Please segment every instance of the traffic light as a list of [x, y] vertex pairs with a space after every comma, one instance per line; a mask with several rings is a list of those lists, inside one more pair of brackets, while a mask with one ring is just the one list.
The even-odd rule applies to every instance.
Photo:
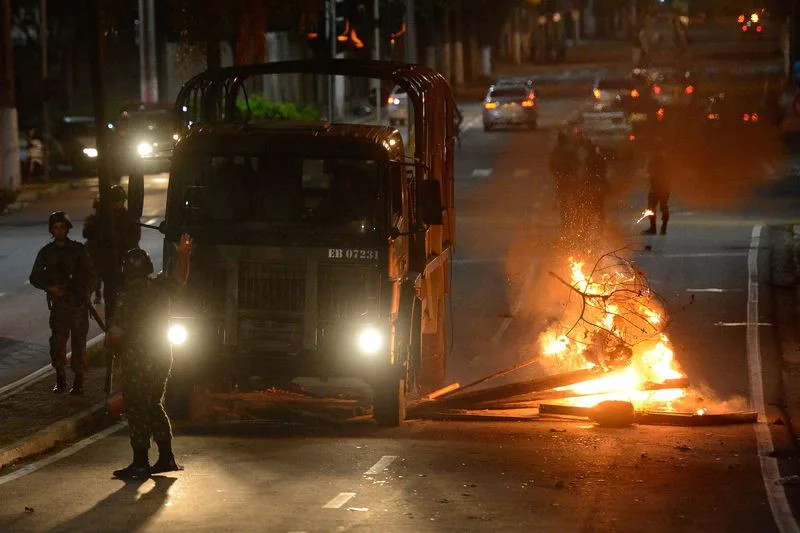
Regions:
[[406, 32], [405, 16], [406, 14], [406, 4], [405, 0], [389, 0], [386, 5], [384, 21], [384, 27], [388, 38], [389, 50], [391, 51], [396, 42], [396, 40]]
[[[350, 0], [335, 0], [335, 17], [336, 53], [340, 54], [352, 48], [359, 49], [364, 47], [364, 43], [356, 27], [363, 27], [366, 8], [364, 1]], [[328, 13], [325, 9], [319, 13], [317, 27], [312, 31], [308, 33], [308, 42], [315, 57], [322, 58], [331, 58], [331, 47], [328, 22]]]

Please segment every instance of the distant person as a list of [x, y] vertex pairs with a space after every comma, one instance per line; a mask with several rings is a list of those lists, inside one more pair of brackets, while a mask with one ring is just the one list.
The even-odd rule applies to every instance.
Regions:
[[648, 165], [649, 187], [647, 202], [647, 209], [653, 213], [648, 216], [650, 225], [648, 229], [643, 233], [653, 235], [657, 233], [657, 211], [661, 211], [661, 224], [660, 233], [664, 236], [667, 232], [667, 227], [669, 219], [669, 200], [671, 189], [670, 179], [668, 170], [666, 166], [667, 159], [663, 151], [657, 148], [650, 158]]
[[122, 259], [127, 251], [138, 246], [141, 234], [140, 228], [125, 206], [127, 199], [127, 193], [121, 185], [113, 185], [110, 190], [112, 206], [113, 227], [117, 261], [116, 265], [109, 264], [110, 258], [107, 252], [112, 243], [106, 243], [107, 238], [101, 223], [102, 219], [98, 211], [93, 212], [84, 221], [83, 235], [90, 253], [94, 254], [92, 258], [98, 268], [102, 282], [103, 297], [105, 304], [106, 319], [110, 319], [114, 309], [114, 300], [115, 296], [109, 283], [114, 274], [119, 276]]
[[[84, 221], [84, 226], [82, 234], [85, 240], [85, 246], [95, 266], [100, 265], [102, 260], [102, 254], [101, 237], [98, 230], [100, 202], [99, 198], [94, 198], [92, 205], [92, 212]], [[94, 303], [98, 304], [102, 302], [101, 286], [102, 280], [98, 277], [99, 281], [94, 289]]]
[[62, 211], [56, 211], [49, 216], [48, 225], [53, 241], [43, 247], [38, 253], [29, 278], [31, 285], [46, 292], [50, 315], [49, 322], [51, 330], [50, 345], [51, 363], [56, 372], [56, 384], [52, 392], [59, 394], [66, 392], [67, 341], [71, 341], [71, 368], [75, 377], [69, 394], [83, 395], [84, 375], [87, 369], [86, 342], [89, 326], [89, 297], [92, 289], [96, 284], [96, 273], [90, 257], [84, 245], [68, 238], [68, 232], [73, 226], [68, 216]]
[[605, 202], [610, 186], [607, 175], [608, 169], [606, 158], [598, 146], [586, 139], [586, 151], [584, 159], [584, 206], [589, 214], [593, 216], [595, 222], [602, 226], [605, 220]]
[[568, 229], [572, 224], [575, 217], [574, 208], [579, 168], [579, 156], [568, 133], [562, 130], [557, 135], [556, 145], [551, 152], [549, 158], [549, 166], [554, 178], [555, 194], [562, 225], [562, 229]]
[[33, 181], [40, 181], [44, 175], [44, 148], [42, 140], [40, 139], [36, 129], [33, 128], [28, 131], [28, 146], [27, 150], [28, 164], [28, 171], [29, 179]]
[[[154, 269], [151, 258], [144, 250], [137, 248], [130, 250], [123, 259], [122, 268], [123, 281], [116, 311], [110, 322], [105, 341], [108, 350], [119, 354], [122, 371], [122, 395], [128, 422], [133, 459], [130, 465], [112, 473], [119, 479], [148, 479], [151, 474], [183, 470], [175, 458], [172, 447], [173, 438], [170, 420], [164, 408], [163, 401], [172, 364], [170, 346], [153, 331], [160, 331], [172, 297], [186, 284], [189, 272], [192, 241], [188, 234], [181, 234], [178, 249], [178, 265], [171, 278], [163, 274], [151, 278]], [[158, 459], [151, 467], [148, 456], [152, 437], [158, 448]]]

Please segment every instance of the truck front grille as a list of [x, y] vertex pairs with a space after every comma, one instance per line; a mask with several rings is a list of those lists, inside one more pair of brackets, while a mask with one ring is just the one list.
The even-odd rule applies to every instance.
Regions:
[[238, 306], [240, 310], [275, 312], [284, 313], [303, 313], [305, 306], [305, 264], [253, 262], [241, 262], [239, 266], [238, 295]]

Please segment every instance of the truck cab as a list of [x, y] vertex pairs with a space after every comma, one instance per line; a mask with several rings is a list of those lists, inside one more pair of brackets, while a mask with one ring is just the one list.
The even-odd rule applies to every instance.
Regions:
[[[446, 366], [445, 301], [450, 287], [448, 266], [454, 244], [452, 200], [452, 150], [455, 138], [452, 97], [435, 73], [426, 69], [410, 76], [435, 80], [436, 94], [409, 87], [410, 100], [432, 105], [444, 97], [435, 112], [425, 108], [415, 112], [415, 144], [407, 155], [401, 134], [391, 126], [243, 119], [235, 114], [206, 116], [201, 109], [188, 120], [172, 154], [165, 222], [159, 227], [164, 234], [164, 270], [171, 270], [180, 233], [191, 233], [195, 243], [187, 290], [172, 304], [169, 327], [181, 329], [183, 342], [173, 345], [174, 363], [171, 396], [184, 403], [198, 390], [237, 391], [286, 383], [299, 376], [359, 376], [372, 386], [375, 421], [382, 425], [397, 425], [405, 418], [406, 395], [421, 395], [444, 385]], [[291, 63], [300, 70], [367, 71], [404, 83], [397, 64], [343, 61]], [[257, 69], [287, 68], [279, 63], [260, 65]], [[232, 67], [231, 77], [242, 78], [242, 67]], [[178, 112], [190, 109], [179, 95]], [[208, 83], [201, 90], [208, 96]]]

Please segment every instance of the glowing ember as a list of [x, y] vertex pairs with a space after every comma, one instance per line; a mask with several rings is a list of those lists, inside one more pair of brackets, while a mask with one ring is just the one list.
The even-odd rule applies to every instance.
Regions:
[[642, 212], [642, 213], [640, 217], [636, 222], [637, 224], [646, 218], [655, 214], [652, 210], [648, 209], [647, 209]]
[[643, 273], [621, 258], [611, 254], [602, 257], [589, 274], [585, 272], [583, 263], [570, 259], [570, 281], [560, 280], [581, 296], [579, 317], [570, 328], [562, 324], [544, 333], [540, 339], [543, 354], [563, 370], [573, 370], [595, 368], [605, 371], [602, 377], [556, 390], [574, 392], [575, 396], [568, 401], [573, 405], [590, 407], [607, 400], [630, 401], [637, 410], [648, 409], [671, 410], [672, 402], [686, 395], [684, 388], [670, 388], [674, 381], [685, 377], [677, 368], [668, 337], [662, 331], [666, 320], [662, 304], [650, 290]]

